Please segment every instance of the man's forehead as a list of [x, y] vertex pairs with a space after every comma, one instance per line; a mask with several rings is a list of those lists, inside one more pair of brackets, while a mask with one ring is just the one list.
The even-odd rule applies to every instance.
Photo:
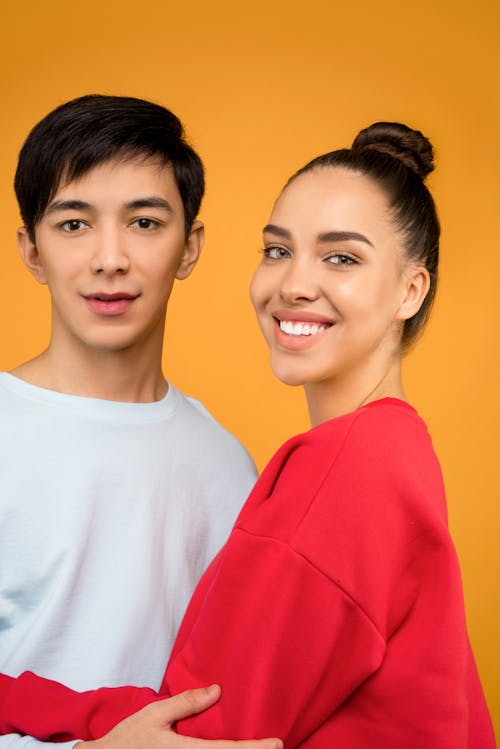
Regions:
[[47, 208], [63, 196], [72, 194], [77, 195], [83, 192], [88, 195], [94, 194], [98, 196], [101, 192], [105, 194], [110, 192], [105, 189], [108, 182], [116, 189], [118, 185], [120, 194], [132, 193], [137, 190], [142, 195], [146, 187], [153, 188], [155, 193], [168, 194], [171, 200], [176, 196], [180, 201], [180, 196], [172, 164], [161, 161], [159, 157], [136, 154], [123, 154], [98, 163], [83, 171], [75, 172], [71, 164], [64, 167], [57, 186], [52, 195]]

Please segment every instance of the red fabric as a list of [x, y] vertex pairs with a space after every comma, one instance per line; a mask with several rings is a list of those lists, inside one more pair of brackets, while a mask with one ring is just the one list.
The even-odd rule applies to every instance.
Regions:
[[65, 741], [77, 738], [84, 740], [101, 737], [119, 722], [159, 697], [152, 689], [132, 687], [105, 688], [86, 692], [77, 692], [54, 681], [42, 678], [30, 672], [25, 672], [15, 679], [0, 674], [0, 734], [15, 732], [26, 734], [42, 740]]
[[[224, 689], [218, 705], [177, 725], [181, 733], [208, 738], [254, 738], [275, 735], [285, 739], [285, 747], [370, 749], [490, 749], [495, 746], [492, 728], [467, 638], [459, 566], [447, 528], [445, 501], [440, 470], [424, 425], [412, 408], [398, 400], [386, 399], [324, 424], [287, 442], [271, 461], [245, 505], [226, 546], [207, 570], [189, 605], [160, 692], [166, 694], [217, 681]], [[124, 716], [124, 698], [142, 699], [146, 693], [131, 688], [115, 700], [115, 690], [99, 690], [79, 696], [69, 694], [64, 712], [49, 714], [43, 684], [37, 697], [45, 738], [61, 734], [83, 738], [101, 735], [92, 726], [86, 735], [89, 713], [98, 710], [100, 731]], [[32, 732], [38, 719], [19, 680], [0, 684], [0, 727]]]

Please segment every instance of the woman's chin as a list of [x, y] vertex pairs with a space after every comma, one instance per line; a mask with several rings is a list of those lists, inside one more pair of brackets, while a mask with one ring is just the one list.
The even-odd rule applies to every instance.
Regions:
[[296, 368], [283, 366], [279, 366], [271, 360], [271, 366], [273, 373], [277, 379], [285, 385], [294, 386], [302, 386], [307, 384], [307, 375]]

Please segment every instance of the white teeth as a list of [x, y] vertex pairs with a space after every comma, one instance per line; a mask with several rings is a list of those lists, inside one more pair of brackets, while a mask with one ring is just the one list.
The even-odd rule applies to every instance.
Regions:
[[311, 335], [315, 335], [324, 331], [327, 326], [300, 322], [294, 323], [292, 321], [280, 320], [279, 323], [281, 330], [288, 335], [297, 336], [304, 335], [306, 336]]

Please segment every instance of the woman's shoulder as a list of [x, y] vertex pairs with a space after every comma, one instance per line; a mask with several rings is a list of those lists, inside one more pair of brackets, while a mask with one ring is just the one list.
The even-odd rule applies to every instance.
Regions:
[[320, 444], [327, 441], [332, 437], [338, 438], [344, 436], [347, 440], [353, 432], [358, 438], [361, 434], [374, 435], [391, 439], [396, 434], [412, 434], [427, 435], [427, 427], [413, 406], [398, 398], [387, 397], [370, 402], [345, 415], [326, 421], [310, 430], [307, 434], [310, 439]]
[[435, 458], [431, 439], [425, 423], [414, 408], [404, 401], [394, 398], [385, 398], [367, 404], [348, 414], [325, 422], [312, 429], [304, 435], [299, 436], [299, 443], [323, 457], [326, 463], [340, 459], [347, 460], [351, 457], [359, 467], [366, 461], [374, 460], [387, 466], [405, 466], [412, 456], [420, 455]]
[[[359, 525], [384, 528], [389, 535], [400, 532], [403, 527], [410, 535], [438, 529], [446, 533], [447, 519], [445, 492], [441, 470], [427, 427], [415, 409], [401, 400], [389, 398], [368, 404], [347, 417], [343, 426], [342, 443], [330, 460], [321, 484], [307, 513], [308, 521], [317, 523], [319, 518], [334, 517], [337, 527], [340, 517], [347, 519], [349, 528]], [[318, 445], [327, 444], [329, 430], [338, 428], [338, 424], [324, 424], [323, 434], [317, 434]]]
[[[398, 502], [417, 502], [422, 495], [444, 495], [440, 470], [426, 426], [415, 410], [405, 402], [390, 398], [371, 403], [345, 415], [323, 423], [291, 439], [280, 448], [266, 468], [254, 490], [244, 515], [251, 524], [265, 518], [266, 523], [270, 522], [276, 533], [293, 533], [310, 513], [329, 516], [347, 502], [353, 511], [370, 514], [381, 510], [380, 504]], [[445, 506], [439, 501], [440, 511]]]
[[365, 405], [347, 414], [324, 422], [306, 432], [299, 434], [287, 441], [273, 458], [274, 470], [281, 473], [286, 466], [287, 471], [300, 472], [305, 467], [315, 466], [316, 472], [330, 471], [337, 461], [354, 461], [359, 470], [365, 463], [374, 461], [388, 467], [406, 466], [409, 460], [436, 460], [430, 436], [425, 423], [414, 408], [404, 401], [394, 398], [385, 398]]
[[340, 496], [356, 494], [358, 504], [363, 493], [392, 495], [395, 488], [405, 488], [428, 484], [427, 480], [420, 482], [420, 476], [428, 477], [429, 470], [434, 477], [440, 477], [439, 468], [425, 424], [412, 406], [391, 397], [366, 405], [349, 414], [332, 419], [290, 439], [275, 454], [261, 476], [243, 513], [245, 517], [258, 507], [266, 516], [276, 514], [276, 521], [283, 531], [284, 526], [297, 527], [314, 504], [319, 505], [325, 500], [332, 509]]
[[373, 471], [382, 483], [393, 480], [396, 474], [401, 473], [403, 478], [410, 474], [413, 467], [422, 469], [432, 465], [439, 468], [427, 427], [415, 409], [404, 401], [394, 398], [384, 398], [365, 405], [349, 413], [324, 422], [289, 439], [275, 454], [262, 474], [258, 494], [269, 496], [278, 486], [286, 488], [301, 486], [308, 489], [307, 494], [314, 494], [319, 486], [328, 480], [337, 481], [343, 470], [349, 472], [349, 482], [356, 481], [359, 476]]
[[398, 488], [408, 496], [425, 492], [434, 494], [438, 488], [442, 489], [441, 471], [427, 426], [414, 408], [404, 401], [394, 398], [386, 398], [370, 403], [343, 417], [324, 424], [312, 431], [311, 436], [319, 450], [324, 451], [331, 438], [337, 443], [341, 440], [341, 445], [337, 447], [328, 471], [330, 481], [336, 485], [345, 483], [363, 488], [370, 487], [382, 496], [390, 488], [392, 496]]

